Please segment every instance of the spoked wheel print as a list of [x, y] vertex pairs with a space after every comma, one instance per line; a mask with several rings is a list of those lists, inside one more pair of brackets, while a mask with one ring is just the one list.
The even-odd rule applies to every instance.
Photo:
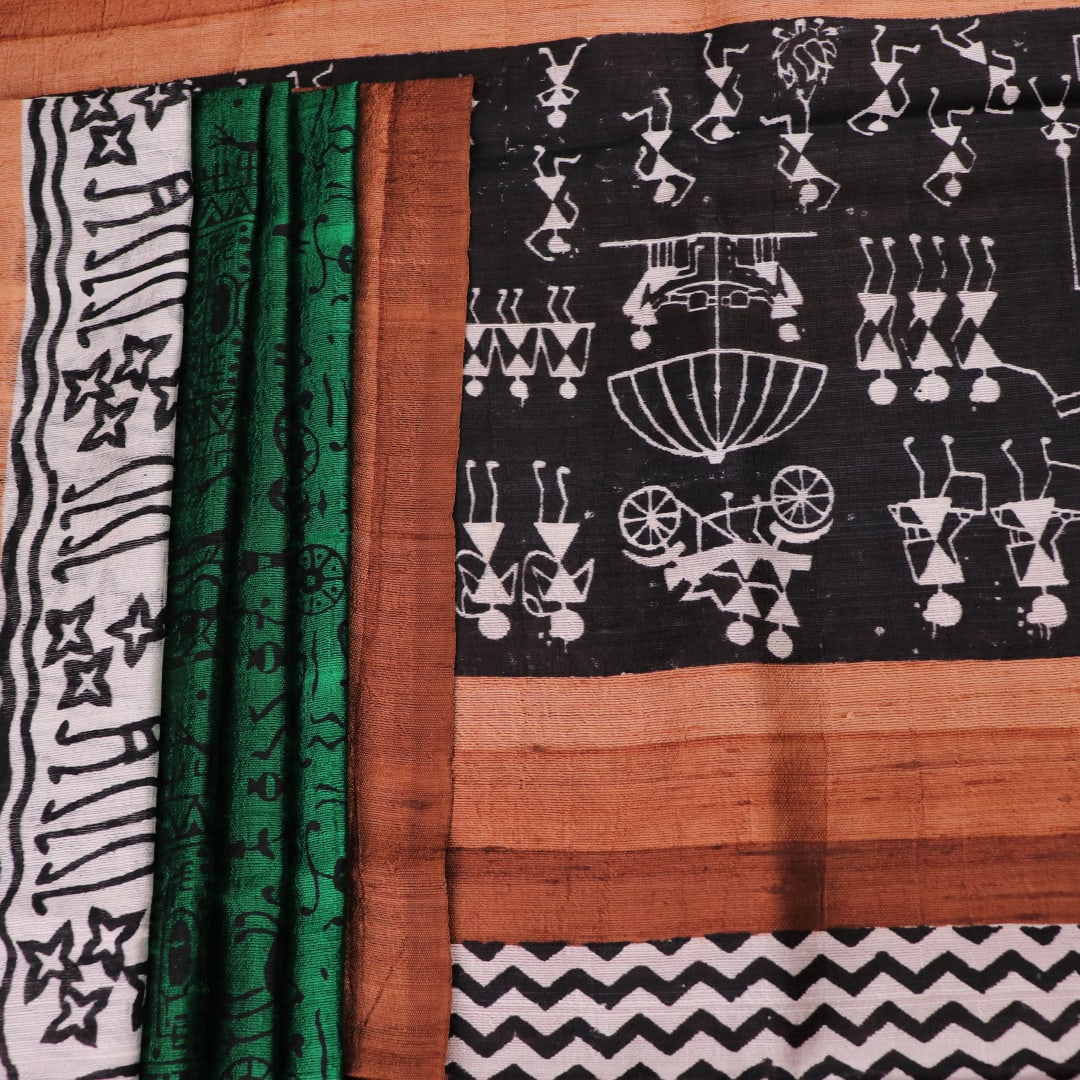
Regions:
[[647, 550], [654, 550], [666, 547], [678, 529], [682, 514], [682, 506], [670, 490], [662, 486], [651, 485], [639, 489], [628, 496], [623, 502], [619, 511], [619, 523], [622, 534], [629, 544]]
[[301, 551], [299, 588], [300, 596], [300, 606], [305, 613], [310, 615], [319, 614], [332, 608], [342, 598], [345, 587], [345, 571], [343, 562], [338, 553], [323, 545], [313, 544], [306, 547]]
[[832, 513], [835, 499], [833, 487], [824, 473], [813, 467], [795, 465], [784, 468], [774, 476], [770, 489], [770, 500], [777, 517], [786, 528], [798, 533], [815, 531], [825, 525]]

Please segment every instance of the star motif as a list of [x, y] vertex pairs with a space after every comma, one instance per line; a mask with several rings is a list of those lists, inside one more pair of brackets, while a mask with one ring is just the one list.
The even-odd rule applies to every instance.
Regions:
[[73, 1037], [85, 1046], [97, 1046], [97, 1016], [105, 1008], [112, 991], [112, 987], [106, 987], [83, 995], [72, 986], [65, 983], [61, 991], [61, 1013], [52, 1021], [42, 1037], [41, 1042], [55, 1044]]
[[160, 121], [166, 108], [172, 105], [182, 104], [187, 98], [182, 82], [170, 82], [147, 87], [131, 98], [131, 103], [143, 106], [145, 113], [145, 121], [149, 129], [153, 130]]
[[63, 373], [63, 379], [68, 389], [68, 395], [64, 408], [64, 420], [68, 421], [80, 412], [87, 401], [108, 398], [113, 396], [113, 387], [103, 380], [111, 364], [111, 353], [107, 350], [95, 359], [89, 367]]
[[45, 626], [51, 637], [42, 666], [48, 666], [69, 655], [92, 655], [93, 646], [85, 628], [94, 611], [94, 597], [92, 596], [71, 610], [54, 609], [47, 612], [45, 616]]
[[48, 942], [26, 941], [17, 943], [29, 967], [24, 987], [24, 1004], [33, 1001], [43, 993], [50, 979], [56, 978], [62, 985], [73, 980], [79, 980], [81, 976], [77, 965], [70, 957], [74, 942], [72, 925], [69, 920], [58, 928]]
[[150, 379], [148, 385], [157, 399], [154, 415], [154, 425], [156, 431], [160, 431], [167, 427], [174, 419], [177, 406], [178, 384], [178, 374], [157, 379]]
[[123, 945], [136, 933], [145, 913], [138, 911], [113, 918], [104, 908], [91, 907], [89, 914], [89, 926], [93, 935], [86, 943], [79, 957], [79, 966], [100, 962], [106, 974], [114, 980], [118, 979], [125, 967]]
[[114, 106], [111, 101], [113, 90], [106, 90], [95, 93], [84, 93], [74, 95], [73, 99], [77, 107], [77, 114], [72, 123], [71, 130], [77, 131], [96, 121], [108, 122], [117, 120], [117, 114]]
[[73, 708], [83, 704], [108, 707], [113, 703], [111, 689], [105, 677], [111, 663], [113, 648], [109, 647], [96, 653], [88, 661], [70, 660], [65, 662], [64, 671], [67, 684], [58, 704], [57, 709]]
[[149, 644], [163, 639], [165, 635], [162, 614], [151, 618], [148, 602], [141, 593], [131, 604], [126, 617], [112, 624], [106, 629], [106, 633], [124, 641], [124, 659], [128, 667], [134, 667], [142, 657]]
[[128, 398], [114, 406], [102, 399], [98, 399], [95, 404], [95, 425], [85, 436], [77, 449], [82, 452], [96, 449], [105, 443], [117, 447], [126, 447], [126, 431], [125, 424], [135, 410], [138, 398]]
[[122, 348], [124, 358], [114, 373], [113, 382], [126, 380], [137, 390], [143, 390], [150, 380], [150, 370], [152, 362], [159, 357], [171, 339], [171, 334], [161, 335], [148, 340], [144, 340], [134, 335], [126, 334]]
[[117, 120], [114, 124], [92, 126], [90, 130], [93, 146], [86, 163], [87, 168], [99, 166], [112, 162], [123, 165], [136, 165], [136, 153], [128, 138], [134, 124], [135, 114]]

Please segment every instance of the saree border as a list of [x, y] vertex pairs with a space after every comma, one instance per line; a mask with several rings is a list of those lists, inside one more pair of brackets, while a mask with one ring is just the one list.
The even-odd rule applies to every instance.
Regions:
[[459, 438], [461, 348], [465, 333], [470, 209], [468, 184], [472, 78], [362, 85], [358, 161], [358, 244], [353, 429], [353, 570], [350, 603], [349, 741], [349, 850], [353, 889], [346, 908], [345, 1062], [351, 1075], [415, 1080], [443, 1075], [451, 1007], [451, 970], [446, 855], [451, 820], [455, 634], [453, 509]]

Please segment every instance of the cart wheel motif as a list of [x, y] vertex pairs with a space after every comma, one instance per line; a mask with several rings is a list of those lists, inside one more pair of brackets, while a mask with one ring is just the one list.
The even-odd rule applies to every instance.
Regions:
[[682, 514], [682, 506], [670, 490], [664, 486], [650, 485], [631, 493], [623, 502], [619, 511], [619, 525], [623, 536], [629, 544], [644, 549], [659, 549], [667, 546], [679, 527]]
[[774, 476], [770, 489], [770, 502], [781, 523], [788, 528], [800, 532], [808, 532], [819, 528], [827, 522], [832, 513], [835, 498], [833, 487], [824, 473], [813, 467], [795, 465], [785, 467]]
[[313, 544], [302, 549], [300, 562], [301, 570], [299, 588], [300, 595], [299, 604], [304, 614], [315, 615], [330, 610], [343, 596], [345, 588], [345, 571], [343, 562], [338, 553], [323, 545]]

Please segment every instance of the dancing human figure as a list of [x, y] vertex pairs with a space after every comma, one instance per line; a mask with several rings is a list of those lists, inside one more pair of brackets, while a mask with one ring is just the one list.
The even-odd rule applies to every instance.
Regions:
[[731, 64], [729, 56], [746, 54], [749, 46], [722, 49], [720, 65], [710, 56], [713, 40], [713, 33], [706, 33], [703, 54], [706, 65], [705, 75], [715, 86], [714, 98], [708, 112], [692, 125], [691, 130], [702, 141], [715, 145], [735, 135], [728, 122], [738, 115], [745, 99], [738, 89], [738, 77]]
[[987, 49], [985, 42], [972, 40], [971, 34], [979, 27], [980, 19], [976, 18], [970, 25], [958, 32], [955, 39], [949, 39], [940, 24], [933, 24], [932, 28], [938, 35], [943, 44], [957, 53], [962, 58], [986, 68], [988, 91], [984, 108], [987, 113], [1011, 114], [1020, 96], [1020, 89], [1014, 81], [1017, 70], [1015, 57]]
[[567, 109], [579, 95], [580, 91], [566, 82], [580, 53], [586, 46], [588, 42], [581, 42], [574, 50], [569, 60], [563, 64], [557, 61], [550, 47], [546, 46], [540, 47], [538, 52], [549, 60], [545, 75], [552, 85], [535, 96], [542, 108], [548, 111], [546, 121], [553, 129], [560, 129], [565, 125], [567, 118]]
[[882, 89], [872, 103], [848, 120], [849, 126], [858, 133], [869, 136], [888, 131], [890, 120], [899, 119], [910, 105], [910, 99], [901, 72], [903, 64], [902, 53], [914, 55], [920, 53], [921, 45], [909, 46], [893, 45], [888, 60], [882, 57], [881, 40], [886, 31], [886, 26], [879, 24], [871, 43], [873, 57], [871, 67], [882, 85]]
[[761, 122], [766, 126], [782, 125], [780, 157], [776, 166], [777, 170], [792, 186], [797, 188], [800, 209], [805, 213], [814, 204], [819, 211], [828, 208], [840, 189], [840, 184], [823, 173], [811, 162], [806, 153], [806, 149], [813, 135], [810, 129], [810, 100], [813, 92], [797, 88], [794, 93], [803, 107], [803, 122], [800, 130], [796, 130], [791, 114], [774, 117], [760, 117]]
[[931, 87], [932, 98], [928, 113], [933, 134], [945, 144], [947, 151], [934, 173], [922, 184], [923, 188], [940, 204], [947, 207], [963, 192], [961, 177], [971, 172], [977, 159], [977, 155], [964, 135], [962, 127], [955, 118], [973, 114], [973, 107], [947, 110], [944, 124], [935, 115], [935, 109], [940, 96], [939, 88]]
[[678, 206], [695, 183], [695, 177], [678, 169], [662, 153], [662, 149], [671, 137], [672, 106], [667, 88], [661, 87], [653, 91], [654, 104], [634, 113], [623, 112], [622, 118], [629, 122], [643, 117], [648, 125], [642, 135], [643, 144], [634, 167], [635, 174], [642, 183], [656, 183], [652, 198], [656, 204]]
[[536, 173], [532, 181], [544, 194], [549, 201], [549, 207], [543, 223], [526, 238], [525, 244], [532, 252], [545, 261], [552, 262], [556, 256], [567, 254], [573, 249], [563, 234], [574, 227], [580, 215], [579, 209], [564, 190], [566, 178], [562, 170], [565, 166], [579, 163], [580, 157], [553, 156], [550, 172], [544, 172], [543, 161], [547, 149], [539, 145], [534, 147], [535, 152], [534, 165]]

